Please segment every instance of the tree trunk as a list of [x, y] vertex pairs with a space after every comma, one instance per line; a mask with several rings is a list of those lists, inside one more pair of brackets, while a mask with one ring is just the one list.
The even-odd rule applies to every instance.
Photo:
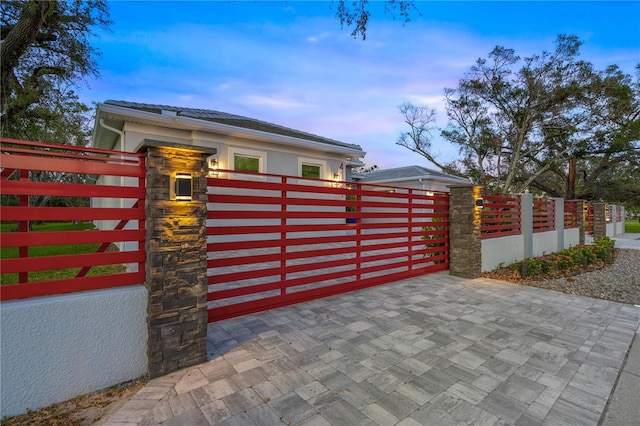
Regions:
[[36, 1], [32, 0], [25, 4], [24, 9], [16, 25], [8, 32], [0, 45], [0, 84], [2, 87], [2, 103], [3, 109], [7, 98], [12, 92], [12, 81], [13, 71], [18, 65], [20, 58], [33, 43], [36, 39], [47, 15], [53, 6], [53, 1]]
[[576, 181], [577, 163], [577, 158], [572, 156], [569, 160], [569, 167], [566, 179], [565, 199], [570, 200], [575, 199], [575, 193], [576, 195], [575, 188]]

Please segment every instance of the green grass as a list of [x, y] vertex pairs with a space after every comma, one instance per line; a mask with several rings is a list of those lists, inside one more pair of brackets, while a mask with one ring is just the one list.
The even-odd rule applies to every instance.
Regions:
[[628, 233], [640, 233], [640, 221], [636, 219], [630, 220], [629, 219], [625, 221], [625, 232]]
[[[98, 243], [90, 244], [67, 244], [29, 247], [29, 257], [51, 256], [76, 254], [95, 253], [100, 244]], [[53, 231], [64, 231], [94, 229], [94, 225], [90, 222], [80, 223], [58, 222], [46, 222], [44, 223], [34, 223], [32, 227], [32, 232]], [[46, 271], [41, 271], [29, 272], [29, 282], [33, 282], [73, 278], [79, 272], [81, 268], [71, 268]], [[126, 268], [124, 265], [106, 265], [92, 267], [87, 276], [106, 275], [124, 272]], [[0, 249], [0, 258], [14, 258], [18, 257], [18, 247], [6, 247]], [[18, 273], [0, 274], [0, 284], [14, 284], [18, 282]], [[2, 232], [11, 232], [16, 231], [18, 227], [17, 223], [5, 223], [1, 224], [0, 228]]]
[[[32, 224], [32, 231], [36, 232], [41, 231], [63, 231], [80, 230], [95, 229], [95, 226], [90, 222], [73, 223], [69, 222], [36, 222]], [[13, 232], [18, 230], [18, 222], [2, 222], [0, 225], [0, 232]]]

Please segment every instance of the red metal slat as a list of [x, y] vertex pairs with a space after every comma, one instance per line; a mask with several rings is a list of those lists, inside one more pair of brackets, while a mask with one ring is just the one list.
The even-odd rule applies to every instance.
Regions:
[[90, 184], [57, 183], [53, 182], [34, 182], [23, 180], [7, 181], [2, 184], [2, 192], [5, 194], [22, 195], [42, 195], [74, 197], [117, 198], [128, 198], [141, 199], [145, 197], [145, 191], [144, 187], [122, 186], [114, 186]]
[[279, 280], [273, 282], [233, 288], [222, 290], [212, 291], [207, 294], [207, 301], [211, 301], [222, 300], [235, 297], [239, 297], [248, 295], [261, 293], [269, 291], [278, 290], [283, 286], [283, 282]]
[[106, 175], [136, 177], [144, 177], [145, 173], [139, 165], [126, 165], [103, 163], [73, 159], [47, 158], [45, 162], [41, 157], [22, 156], [5, 154], [0, 154], [0, 162], [5, 167], [11, 168], [43, 171], [76, 173], [94, 175]]
[[245, 256], [240, 256], [217, 259], [211, 259], [207, 261], [207, 267], [210, 268], [246, 265], [279, 261], [284, 260], [293, 260], [310, 258], [324, 256], [353, 253], [356, 247], [346, 247], [332, 248], [304, 251], [287, 252], [284, 254], [280, 253], [266, 254], [260, 254]]
[[486, 225], [492, 224], [499, 223], [511, 225], [520, 223], [520, 217], [481, 217], [481, 224], [483, 225], [488, 224]]
[[114, 157], [112, 153], [100, 155], [89, 155], [86, 153], [72, 153], [60, 151], [48, 151], [18, 148], [14, 148], [3, 146], [1, 150], [6, 153], [14, 155], [21, 155], [25, 157], [34, 157], [39, 158], [44, 161], [47, 161], [52, 158], [57, 158], [62, 159], [66, 158], [81, 161], [91, 161], [99, 163], [104, 163], [128, 165], [138, 166], [140, 162], [140, 158], [128, 158]]
[[283, 269], [280, 266], [276, 267], [262, 268], [258, 269], [244, 270], [240, 272], [220, 273], [208, 277], [208, 285], [217, 285], [226, 283], [258, 278], [264, 278], [279, 275], [283, 273]]
[[83, 254], [44, 256], [20, 258], [8, 258], [0, 259], [2, 273], [15, 273], [25, 271], [36, 271], [53, 270], [73, 268], [87, 266], [98, 266], [115, 264], [136, 263], [144, 261], [144, 253], [136, 251], [128, 252], [94, 253]]
[[132, 220], [143, 220], [145, 216], [144, 208], [101, 208], [79, 207], [25, 207], [3, 206], [2, 211], [4, 221], [69, 221], [78, 220], [82, 221], [99, 220], [117, 220], [121, 219]]
[[[0, 137], [0, 143], [3, 143], [21, 146], [44, 148], [51, 150], [75, 151], [83, 153], [89, 152], [110, 155], [120, 155], [135, 158], [144, 158], [144, 154], [135, 153], [115, 150], [111, 150], [89, 147], [79, 147], [71, 145], [50, 143], [37, 141], [30, 141], [4, 137]], [[40, 151], [34, 150], [34, 152], [49, 152], [47, 151]]]
[[51, 232], [11, 232], [3, 233], [0, 242], [0, 247], [33, 246], [69, 244], [81, 244], [107, 242], [144, 241], [146, 233], [144, 229], [138, 230], [94, 230]]
[[[232, 210], [219, 210], [217, 211], [208, 211], [207, 219], [248, 219], [255, 220], [256, 218], [265, 219], [318, 219], [331, 218], [335, 219], [358, 218], [381, 219], [406, 218], [407, 212], [363, 212], [360, 214], [343, 211], [339, 212], [325, 211], [264, 211], [258, 210], [254, 211]], [[426, 213], [423, 217], [429, 217]]]
[[138, 284], [143, 284], [145, 280], [145, 274], [143, 270], [139, 272], [134, 272], [101, 276], [95, 276], [71, 279], [56, 280], [22, 284], [4, 285], [0, 287], [0, 301], [53, 295], [77, 292], [79, 291], [94, 290]]
[[515, 235], [520, 235], [522, 231], [518, 230], [513, 230], [511, 231], [505, 231], [493, 233], [486, 233], [482, 234], [482, 238], [485, 239], [493, 238], [497, 238]]
[[[209, 194], [208, 199], [209, 203], [230, 204], [259, 205], [275, 205], [279, 206], [284, 204], [288, 206], [315, 206], [324, 207], [328, 206], [345, 207], [351, 206], [353, 202], [349, 200], [342, 199], [320, 198], [304, 198], [288, 197], [284, 199], [278, 196], [244, 195], [222, 194]], [[362, 207], [373, 208], [388, 208], [397, 209], [405, 211], [409, 208], [417, 210], [421, 210], [433, 208], [434, 204], [414, 204], [410, 206], [405, 203], [374, 201], [363, 200], [358, 204]]]

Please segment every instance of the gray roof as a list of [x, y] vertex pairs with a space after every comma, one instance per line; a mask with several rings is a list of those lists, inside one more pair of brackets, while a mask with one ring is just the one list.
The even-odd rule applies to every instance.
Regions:
[[158, 114], [163, 114], [163, 111], [175, 113], [177, 116], [190, 118], [229, 125], [241, 128], [249, 129], [323, 143], [330, 145], [362, 150], [359, 145], [346, 143], [278, 125], [243, 116], [212, 110], [193, 108], [187, 108], [164, 105], [111, 100], [108, 100], [103, 103], [111, 105]]
[[364, 174], [364, 178], [360, 182], [379, 182], [404, 179], [408, 180], [421, 178], [426, 179], [430, 178], [436, 180], [440, 179], [461, 181], [459, 183], [469, 183], [468, 179], [438, 171], [415, 165], [389, 169], [377, 170], [370, 172]]

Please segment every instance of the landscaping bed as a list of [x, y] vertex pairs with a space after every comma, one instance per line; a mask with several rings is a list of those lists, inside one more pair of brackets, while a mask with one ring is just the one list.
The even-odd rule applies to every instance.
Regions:
[[[520, 262], [510, 266], [483, 273], [484, 277], [572, 294], [630, 304], [640, 305], [640, 257], [640, 250], [610, 248], [608, 257], [604, 250], [610, 243], [608, 242], [601, 246], [602, 250], [594, 257], [590, 255], [598, 251], [598, 247], [588, 246], [581, 246], [574, 249], [576, 251], [587, 250], [573, 255], [557, 253], [532, 259], [525, 260], [529, 274], [525, 279], [521, 276], [522, 266]], [[594, 260], [585, 266], [584, 253], [589, 254], [589, 258]]]

